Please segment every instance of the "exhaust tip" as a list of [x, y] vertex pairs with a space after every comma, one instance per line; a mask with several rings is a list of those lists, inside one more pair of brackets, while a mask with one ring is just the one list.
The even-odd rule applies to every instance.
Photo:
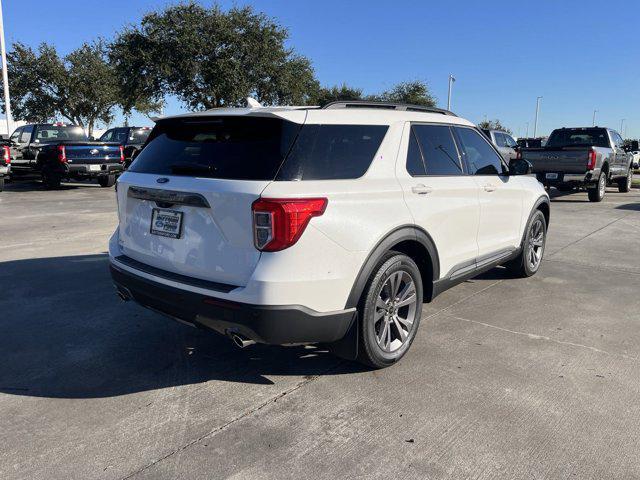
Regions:
[[229, 335], [231, 339], [236, 346], [240, 348], [244, 348], [252, 345], [256, 343], [255, 341], [248, 338], [240, 334], [231, 332]]
[[132, 296], [130, 292], [122, 287], [116, 287], [116, 292], [118, 296], [123, 302], [127, 302], [131, 300]]

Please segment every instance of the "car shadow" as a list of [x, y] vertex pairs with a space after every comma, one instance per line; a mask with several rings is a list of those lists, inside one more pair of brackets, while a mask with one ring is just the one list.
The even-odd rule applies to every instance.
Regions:
[[615, 207], [617, 209], [635, 211], [640, 211], [640, 202], [636, 203], [631, 203], [619, 205]]
[[10, 286], [0, 298], [0, 392], [5, 394], [57, 398], [102, 398], [215, 380], [253, 384], [272, 384], [271, 376], [313, 376], [327, 374], [347, 374], [365, 370], [357, 364], [339, 359], [318, 346], [301, 346], [283, 347], [260, 345], [239, 349], [230, 340], [214, 333], [180, 324], [130, 302], [124, 303], [117, 298], [108, 271], [108, 256], [104, 254], [80, 256], [19, 260], [0, 263], [0, 284]]
[[[47, 191], [47, 189], [38, 178], [27, 178], [13, 179], [4, 185], [4, 192], [10, 193], [15, 192]], [[63, 182], [56, 191], [74, 190], [87, 187], [92, 187], [101, 188], [98, 184], [94, 182], [93, 183], [78, 181], [71, 182]]]

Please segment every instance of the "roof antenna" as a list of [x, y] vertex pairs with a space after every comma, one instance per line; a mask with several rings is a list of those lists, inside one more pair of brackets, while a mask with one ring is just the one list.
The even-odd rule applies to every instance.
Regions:
[[255, 99], [251, 97], [247, 97], [246, 99], [247, 105], [250, 108], [263, 108], [263, 105]]

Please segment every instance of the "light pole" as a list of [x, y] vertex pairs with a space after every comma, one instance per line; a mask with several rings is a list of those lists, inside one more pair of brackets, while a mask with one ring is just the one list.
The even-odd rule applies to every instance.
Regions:
[[526, 138], [529, 138], [529, 122], [526, 122]]
[[592, 126], [595, 126], [596, 124], [596, 115], [598, 111], [597, 109], [594, 109], [593, 114]]
[[534, 128], [533, 137], [537, 139], [537, 126], [538, 122], [539, 110], [540, 101], [543, 97], [542, 96], [538, 96], [536, 100], [536, 108], [535, 117]]
[[623, 130], [623, 126], [626, 119], [623, 118], [622, 120], [621, 118], [620, 131], [619, 133], [622, 135]]
[[0, 53], [2, 64], [2, 74], [4, 90], [5, 110], [6, 114], [7, 132], [8, 136], [12, 134], [11, 128], [12, 118], [10, 101], [6, 55], [6, 49], [4, 31], [4, 25], [2, 13], [2, 2], [0, 1]]
[[451, 104], [452, 90], [452, 86], [456, 79], [455, 78], [451, 73], [449, 76], [448, 91], [448, 93], [447, 110], [451, 110]]

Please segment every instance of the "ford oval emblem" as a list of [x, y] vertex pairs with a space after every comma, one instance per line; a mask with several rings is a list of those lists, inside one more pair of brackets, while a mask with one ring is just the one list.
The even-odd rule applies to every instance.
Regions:
[[159, 178], [155, 181], [157, 181], [157, 183], [159, 183], [163, 184], [169, 182], [169, 179], [165, 177], [161, 177], [163, 178]]

